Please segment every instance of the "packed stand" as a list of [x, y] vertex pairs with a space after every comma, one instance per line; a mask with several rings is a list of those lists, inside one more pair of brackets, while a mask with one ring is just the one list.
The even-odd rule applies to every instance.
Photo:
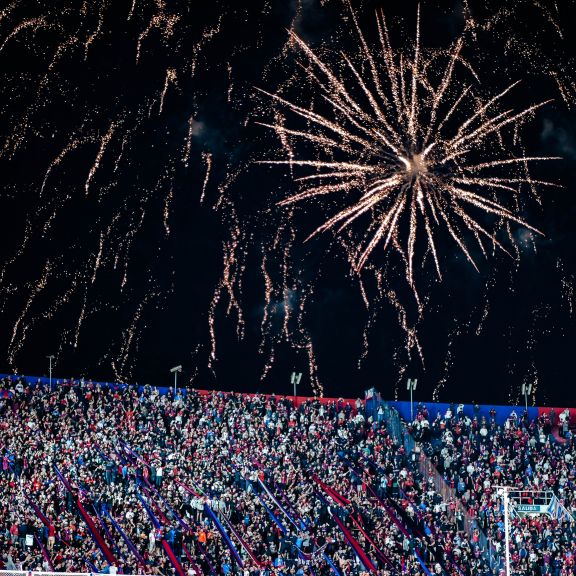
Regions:
[[364, 417], [361, 401], [351, 405], [341, 401], [325, 404], [313, 399], [294, 407], [291, 400], [271, 397], [189, 391], [185, 396], [160, 395], [157, 389], [100, 387], [89, 382], [65, 382], [52, 391], [43, 386], [26, 386], [21, 382], [7, 381], [0, 384], [0, 454], [2, 460], [0, 518], [0, 568], [47, 571], [170, 574], [315, 575], [376, 573], [382, 576], [398, 574], [456, 573], [409, 520], [401, 490], [417, 496], [407, 485], [411, 460], [390, 438], [383, 420]]
[[[452, 406], [444, 413], [430, 414], [426, 406], [420, 405], [416, 417], [409, 428], [435, 466], [488, 538], [490, 550], [502, 565], [505, 556], [504, 501], [500, 487], [511, 487], [511, 529], [510, 548], [512, 574], [565, 576], [576, 572], [576, 524], [571, 520], [576, 517], [575, 479], [576, 473], [575, 447], [570, 431], [568, 411], [563, 411], [557, 419], [553, 411], [529, 422], [526, 414], [511, 413], [503, 425], [497, 424], [495, 408], [488, 418], [480, 416], [477, 406], [472, 416], [465, 415], [462, 405]], [[547, 515], [525, 516], [513, 512], [520, 497], [524, 503], [536, 503], [538, 497], [543, 497], [557, 495], [559, 505], [566, 511], [562, 519], [554, 519]]]

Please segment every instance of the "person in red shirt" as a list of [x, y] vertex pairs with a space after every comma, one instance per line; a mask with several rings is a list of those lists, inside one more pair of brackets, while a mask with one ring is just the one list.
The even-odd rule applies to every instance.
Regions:
[[18, 526], [16, 522], [15, 522], [11, 525], [10, 530], [10, 535], [12, 544], [15, 544], [17, 540], [18, 534]]
[[47, 547], [48, 551], [52, 551], [55, 541], [55, 532], [56, 534], [55, 526], [51, 523], [48, 528], [48, 532]]

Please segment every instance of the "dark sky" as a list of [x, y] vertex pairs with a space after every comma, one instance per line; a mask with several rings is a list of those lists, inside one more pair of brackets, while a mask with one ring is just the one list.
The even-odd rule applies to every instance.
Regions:
[[[353, 396], [374, 385], [388, 397], [405, 397], [404, 382], [408, 376], [419, 378], [418, 398], [503, 403], [518, 401], [521, 383], [534, 383], [536, 404], [573, 404], [574, 296], [576, 213], [574, 196], [576, 77], [571, 32], [573, 0], [550, 2], [421, 2], [422, 46], [427, 50], [445, 49], [462, 33], [467, 18], [474, 24], [466, 34], [464, 54], [478, 72], [478, 93], [493, 96], [518, 79], [522, 83], [504, 99], [503, 108], [522, 109], [534, 102], [553, 99], [521, 128], [521, 147], [529, 155], [560, 155], [563, 160], [536, 167], [534, 177], [561, 183], [563, 188], [541, 188], [538, 200], [526, 193], [518, 214], [544, 233], [536, 238], [519, 225], [510, 227], [520, 258], [497, 253], [484, 259], [478, 251], [479, 273], [472, 268], [452, 240], [439, 237], [443, 280], [438, 282], [429, 254], [417, 273], [424, 308], [420, 319], [397, 259], [380, 251], [366, 272], [367, 307], [336, 235], [329, 234], [304, 242], [330, 212], [325, 205], [304, 206], [291, 211], [276, 204], [297, 189], [289, 170], [261, 165], [256, 161], [282, 157], [277, 137], [257, 123], [274, 121], [278, 108], [255, 88], [279, 92], [303, 104], [317, 102], [321, 96], [301, 80], [300, 58], [287, 42], [290, 29], [337, 64], [339, 49], [352, 55], [359, 47], [343, 0], [269, 0], [196, 2], [169, 0], [13, 2], [0, 11], [0, 202], [4, 226], [0, 248], [0, 369], [31, 374], [47, 373], [46, 354], [57, 354], [55, 374], [163, 384], [171, 382], [170, 366], [183, 364], [182, 381], [205, 388], [290, 392], [289, 375], [293, 369], [304, 371], [301, 392]], [[369, 42], [374, 41], [374, 8], [384, 6], [395, 48], [410, 55], [418, 3], [366, 1], [352, 3]], [[410, 334], [418, 339], [423, 356], [407, 344]], [[373, 275], [384, 278], [379, 293]]]

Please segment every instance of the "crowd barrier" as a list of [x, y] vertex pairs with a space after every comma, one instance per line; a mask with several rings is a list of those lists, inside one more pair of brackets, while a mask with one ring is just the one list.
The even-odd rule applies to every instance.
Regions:
[[379, 396], [375, 396], [374, 409], [376, 414], [381, 406], [387, 420], [387, 428], [394, 440], [403, 446], [407, 454], [413, 454], [417, 461], [418, 470], [426, 481], [432, 479], [434, 489], [448, 506], [447, 507], [449, 517], [458, 524], [458, 528], [466, 533], [470, 541], [476, 541], [483, 555], [493, 569], [501, 567], [501, 558], [496, 554], [490, 542], [481, 528], [476, 518], [470, 514], [458, 496], [456, 492], [445, 480], [425, 453], [421, 450], [401, 419], [401, 414], [397, 408], [399, 403], [401, 408], [403, 403], [393, 402], [389, 403], [382, 401]]
[[[9, 374], [0, 374], [0, 379], [23, 380], [27, 386], [35, 387], [38, 386], [44, 386], [48, 387], [52, 385], [53, 389], [58, 386], [63, 386], [78, 385], [82, 382], [88, 382], [96, 386], [110, 388], [114, 390], [122, 390], [130, 388], [136, 388], [140, 393], [145, 387], [145, 385], [137, 384], [132, 384], [98, 381], [90, 379], [70, 378], [59, 378], [53, 377], [50, 381], [50, 378], [43, 376], [32, 376]], [[155, 386], [151, 386], [158, 390], [161, 395], [165, 395], [174, 389], [173, 387]], [[186, 388], [178, 388], [178, 392], [183, 395], [186, 395]], [[0, 383], [0, 394], [2, 391], [2, 386]]]
[[[492, 409], [495, 411], [495, 421], [502, 426], [513, 410], [519, 417], [526, 410], [525, 406], [485, 405], [462, 404], [464, 414], [472, 418], [476, 416], [490, 418]], [[544, 407], [528, 407], [528, 416], [531, 421], [544, 413], [552, 416], [555, 424], [558, 424], [559, 416], [564, 410], [568, 410], [570, 414], [570, 422], [576, 422], [576, 408]], [[455, 413], [459, 403], [439, 403], [414, 401], [413, 408], [415, 413], [418, 406], [423, 405], [427, 407], [431, 421], [440, 413], [443, 417], [449, 408]], [[380, 394], [374, 388], [365, 393], [366, 397], [362, 400], [367, 410], [376, 420], [378, 408], [383, 401]], [[23, 379], [28, 386], [50, 386], [50, 379], [46, 377], [6, 374], [0, 374], [0, 378]], [[410, 421], [411, 411], [411, 403], [407, 401], [388, 401], [385, 405], [389, 408], [394, 408], [405, 421]], [[107, 387], [117, 390], [136, 387], [140, 393], [146, 386], [138, 384], [130, 384], [88, 380], [94, 385]], [[323, 403], [342, 402], [356, 408], [356, 399], [348, 398], [324, 398], [314, 397]], [[77, 384], [82, 380], [69, 378], [65, 379], [53, 377], [52, 386]], [[308, 396], [276, 395], [277, 398], [285, 398], [294, 399], [297, 405], [313, 398]], [[174, 387], [162, 386], [153, 386], [162, 396], [172, 391]], [[206, 394], [214, 392], [231, 393], [226, 391], [194, 389], [197, 393]], [[183, 396], [187, 394], [188, 387], [182, 387], [177, 389]], [[241, 393], [254, 397], [255, 393]], [[0, 397], [3, 392], [0, 383]], [[267, 399], [272, 395], [266, 394]]]
[[[471, 418], [478, 417], [479, 419], [483, 417], [489, 420], [491, 416], [491, 410], [495, 411], [495, 420], [499, 425], [503, 425], [513, 410], [520, 417], [526, 410], [525, 406], [484, 405], [462, 404], [463, 413]], [[457, 408], [460, 404], [452, 403], [414, 402], [413, 407], [413, 412], [415, 417], [419, 405], [426, 406], [429, 414], [429, 420], [433, 421], [439, 412], [442, 418], [450, 408], [455, 418]], [[411, 418], [411, 403], [408, 401], [393, 401], [388, 403], [397, 410], [405, 421], [409, 422]], [[536, 418], [544, 411], [551, 410], [547, 408], [528, 407], [528, 417], [531, 421]]]
[[470, 514], [453, 488], [447, 483], [427, 456], [421, 451], [418, 463], [420, 473], [427, 479], [432, 478], [435, 490], [448, 505], [448, 512], [451, 517], [467, 535], [469, 540], [477, 543], [485, 557], [493, 569], [497, 567], [501, 564], [501, 559], [495, 553], [490, 542], [481, 528], [476, 518]]
[[[283, 395], [244, 393], [233, 392], [235, 394], [252, 397], [257, 395], [259, 396], [263, 396], [267, 399], [273, 397], [277, 399], [287, 399], [293, 401], [295, 406], [299, 406], [304, 402], [312, 400], [318, 401], [322, 404], [326, 405], [335, 404], [342, 407], [349, 405], [355, 413], [357, 408], [356, 404], [358, 399], [328, 397], [313, 397], [303, 396]], [[209, 395], [216, 392], [212, 390], [207, 390], [195, 389], [196, 392], [201, 395]], [[218, 393], [226, 394], [230, 394], [231, 392], [215, 391]], [[360, 400], [361, 405], [364, 406], [364, 401]]]
[[[471, 418], [476, 417], [480, 418], [485, 417], [488, 421], [491, 416], [491, 411], [495, 410], [495, 420], [499, 425], [503, 425], [513, 410], [519, 417], [526, 411], [526, 407], [522, 405], [484, 405], [462, 404], [463, 409], [463, 413]], [[533, 420], [540, 416], [546, 414], [552, 419], [554, 424], [558, 425], [561, 413], [567, 409], [570, 415], [570, 422], [576, 423], [576, 408], [564, 407], [532, 407], [528, 406], [528, 416], [529, 420]], [[413, 406], [414, 416], [416, 413], [417, 407], [421, 405], [427, 407], [429, 414], [429, 419], [433, 420], [439, 411], [442, 417], [450, 407], [454, 414], [459, 404], [453, 403], [414, 402]], [[411, 411], [411, 403], [408, 401], [392, 401], [388, 404], [397, 409], [404, 420], [410, 421]]]
[[[326, 397], [316, 397], [285, 395], [237, 392], [180, 387], [176, 390], [185, 397], [190, 389], [201, 395], [207, 395], [215, 393], [224, 394], [239, 394], [250, 397], [259, 396], [268, 399], [273, 396], [277, 399], [288, 399], [293, 401], [297, 407], [302, 403], [311, 400], [316, 400], [323, 404], [328, 405], [333, 403], [342, 406], [350, 405], [354, 412], [356, 411], [356, 404], [359, 399], [363, 407], [365, 401], [361, 399]], [[72, 379], [52, 378], [52, 387], [61, 386], [74, 386], [78, 385], [82, 382], [90, 383], [95, 386], [110, 388], [114, 390], [122, 390], [130, 388], [136, 388], [140, 394], [144, 389], [145, 385], [117, 383], [79, 379]], [[14, 380], [18, 379], [24, 381], [27, 386], [35, 387], [38, 386], [50, 386], [50, 379], [45, 377], [18, 375], [0, 374], [0, 379], [8, 378]], [[161, 395], [165, 395], [174, 390], [174, 387], [168, 387], [150, 386], [158, 390]], [[1, 398], [3, 390], [0, 382], [0, 396]]]

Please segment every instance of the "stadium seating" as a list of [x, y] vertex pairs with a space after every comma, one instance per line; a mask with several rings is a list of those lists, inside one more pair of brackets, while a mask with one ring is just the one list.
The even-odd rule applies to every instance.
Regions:
[[511, 556], [512, 574], [573, 574], [576, 549], [574, 482], [576, 473], [571, 434], [557, 441], [547, 415], [531, 420], [514, 414], [499, 425], [495, 418], [474, 418], [455, 410], [432, 417], [426, 406], [418, 405], [415, 420], [403, 426], [396, 411], [381, 402], [305, 399], [294, 402], [286, 397], [191, 391], [174, 393], [150, 387], [104, 386], [85, 381], [60, 383], [52, 389], [5, 378], [0, 384], [0, 568], [6, 570], [85, 572], [266, 576], [274, 574], [293, 575], [397, 574], [462, 576], [500, 574], [504, 561], [503, 499], [496, 486], [511, 486], [523, 491], [527, 503], [536, 489], [549, 494], [547, 514], [528, 515], [512, 510]]

